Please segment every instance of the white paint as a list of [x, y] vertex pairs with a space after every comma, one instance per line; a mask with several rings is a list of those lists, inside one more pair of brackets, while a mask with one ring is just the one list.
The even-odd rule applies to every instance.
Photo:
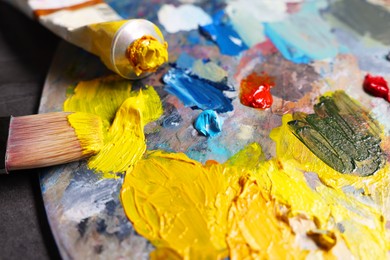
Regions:
[[177, 7], [173, 5], [165, 4], [160, 9], [158, 12], [158, 16], [159, 22], [163, 25], [167, 32], [171, 33], [175, 33], [181, 31], [187, 31], [197, 29], [199, 25], [206, 25], [212, 23], [211, 17], [199, 7], [192, 5], [188, 4]]
[[248, 140], [252, 138], [253, 134], [254, 131], [253, 126], [245, 125], [240, 125], [239, 127], [239, 131], [237, 135], [237, 138], [241, 140]]
[[90, 217], [95, 216], [104, 211], [106, 207], [106, 203], [114, 199], [116, 195], [112, 193], [120, 188], [116, 189], [117, 181], [112, 179], [103, 179], [95, 183], [74, 183], [67, 188], [66, 192], [70, 194], [77, 194], [77, 196], [71, 195], [65, 196], [62, 202], [64, 210], [63, 215], [64, 218], [71, 221], [79, 222], [84, 219]]
[[390, 113], [390, 106], [388, 102], [383, 99], [379, 98], [372, 97], [373, 108], [371, 111], [374, 116], [374, 118], [380, 122], [384, 128], [385, 134], [388, 135], [390, 134], [390, 120], [388, 120], [388, 116]]

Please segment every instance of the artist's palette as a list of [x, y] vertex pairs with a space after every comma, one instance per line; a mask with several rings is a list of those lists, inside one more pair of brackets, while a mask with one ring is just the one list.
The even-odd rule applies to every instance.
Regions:
[[[390, 127], [385, 115], [390, 112], [390, 106], [385, 100], [372, 97], [363, 91], [362, 82], [367, 71], [390, 78], [390, 63], [385, 57], [390, 49], [390, 14], [385, 7], [362, 0], [328, 1], [285, 1], [253, 4], [250, 0], [225, 3], [221, 1], [195, 1], [194, 5], [187, 6], [189, 12], [199, 12], [197, 18], [188, 17], [188, 22], [172, 24], [167, 17], [183, 19], [185, 11], [171, 11], [173, 7], [151, 1], [132, 1], [110, 0], [109, 4], [124, 18], [146, 18], [156, 23], [162, 30], [169, 47], [170, 62], [148, 78], [133, 83], [134, 87], [141, 88], [145, 85], [153, 86], [161, 98], [164, 113], [158, 120], [147, 125], [145, 129], [148, 150], [159, 150], [184, 153], [192, 159], [205, 163], [210, 160], [223, 163], [250, 144], [257, 143], [261, 145], [266, 160], [276, 156], [275, 143], [269, 136], [271, 131], [282, 124], [283, 114], [298, 112], [313, 113], [313, 105], [318, 103], [318, 97], [330, 91], [342, 90], [365, 106], [383, 126], [384, 140], [388, 142]], [[124, 177], [106, 178], [87, 167], [86, 161], [82, 161], [45, 169], [41, 176], [41, 188], [49, 221], [62, 256], [66, 259], [147, 259], [155, 247], [136, 232], [124, 212], [119, 196]], [[96, 57], [66, 43], [61, 43], [47, 78], [41, 101], [40, 112], [62, 111], [65, 100], [71, 89], [80, 81], [90, 80], [113, 74]], [[240, 83], [252, 73], [259, 75], [267, 74], [274, 79], [272, 90], [273, 103], [270, 108], [263, 110], [242, 105], [239, 96]], [[208, 84], [218, 90], [216, 96], [206, 101], [200, 96], [195, 104], [185, 99], [175, 88], [184, 77], [189, 77], [197, 88]], [[222, 123], [222, 131], [212, 137], [206, 137], [195, 130], [194, 123], [200, 112], [211, 109], [216, 111]], [[355, 25], [356, 14], [368, 17]], [[252, 19], [253, 24], [248, 25], [248, 19]], [[375, 18], [377, 12], [384, 14]], [[175, 1], [176, 7], [183, 4]], [[349, 12], [341, 13], [349, 8]], [[347, 15], [355, 11], [355, 15]]]

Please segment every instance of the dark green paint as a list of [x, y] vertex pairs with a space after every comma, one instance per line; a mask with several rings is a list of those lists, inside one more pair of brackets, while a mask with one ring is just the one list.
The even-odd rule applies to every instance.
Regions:
[[379, 136], [381, 130], [378, 124], [369, 114], [365, 109], [358, 104], [342, 91], [335, 91], [332, 96], [321, 96], [319, 103], [314, 106], [314, 114], [295, 113], [293, 116], [294, 120], [289, 122], [290, 127], [295, 136], [311, 150], [318, 157], [332, 168], [342, 173], [349, 173], [356, 174], [360, 176], [368, 176], [373, 174], [384, 166], [385, 162], [385, 155], [380, 146], [381, 140]]

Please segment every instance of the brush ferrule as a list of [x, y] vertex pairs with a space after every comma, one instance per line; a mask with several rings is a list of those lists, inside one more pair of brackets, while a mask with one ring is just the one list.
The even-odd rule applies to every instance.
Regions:
[[9, 129], [11, 118], [12, 117], [0, 117], [0, 174], [8, 173], [6, 165], [7, 150], [7, 146], [9, 134]]

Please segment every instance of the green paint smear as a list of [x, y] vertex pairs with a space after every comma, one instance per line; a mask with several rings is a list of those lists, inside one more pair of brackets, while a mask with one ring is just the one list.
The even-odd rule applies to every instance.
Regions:
[[384, 166], [385, 162], [385, 155], [380, 146], [381, 139], [380, 136], [381, 130], [378, 124], [369, 114], [364, 108], [342, 91], [337, 91], [329, 96], [321, 96], [318, 104], [314, 105], [315, 114], [296, 113], [292, 116], [294, 120], [288, 123], [294, 135], [318, 157], [332, 168], [342, 173], [356, 174], [360, 176], [368, 176], [373, 174]]

